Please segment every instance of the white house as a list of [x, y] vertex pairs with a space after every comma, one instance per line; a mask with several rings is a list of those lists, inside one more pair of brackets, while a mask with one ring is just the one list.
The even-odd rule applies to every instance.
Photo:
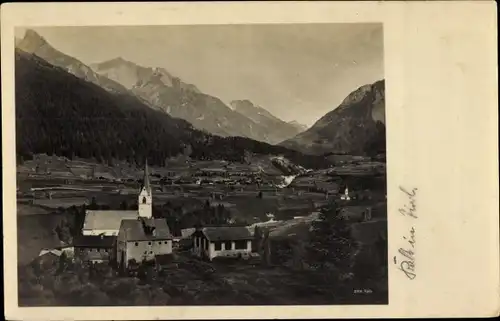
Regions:
[[148, 166], [146, 161], [144, 172], [144, 179], [138, 197], [138, 211], [128, 210], [87, 210], [83, 227], [82, 234], [86, 236], [96, 236], [100, 235], [109, 236], [117, 236], [120, 228], [121, 220], [136, 219], [139, 217], [152, 218], [152, 191], [149, 180]]
[[341, 200], [345, 200], [347, 201], [351, 199], [349, 195], [349, 191], [347, 185], [346, 187], [343, 195], [341, 195]]
[[74, 254], [74, 247], [70, 246], [64, 246], [66, 247], [49, 248], [45, 248], [40, 251], [39, 256], [42, 256], [48, 253], [50, 253], [54, 255], [60, 257], [64, 252], [68, 258], [73, 258]]
[[223, 227], [207, 227], [198, 229], [192, 234], [193, 242], [192, 254], [211, 260], [216, 257], [227, 257], [250, 256], [252, 251], [252, 242], [253, 238], [252, 234], [247, 227], [233, 226], [227, 226]]
[[156, 256], [172, 254], [172, 236], [165, 219], [156, 219], [140, 217], [134, 220], [122, 220], [117, 240], [117, 260], [120, 266], [128, 267], [130, 261], [134, 260], [138, 263], [145, 261], [151, 261], [155, 260]]

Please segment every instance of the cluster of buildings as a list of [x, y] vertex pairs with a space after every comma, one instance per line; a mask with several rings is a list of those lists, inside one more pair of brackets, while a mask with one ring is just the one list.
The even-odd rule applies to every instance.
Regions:
[[[174, 243], [180, 239], [174, 238], [165, 219], [152, 218], [152, 191], [149, 178], [147, 163], [144, 172], [144, 179], [138, 195], [138, 210], [87, 210], [81, 234], [74, 238], [72, 246], [59, 249], [43, 250], [39, 255], [48, 254], [59, 256], [64, 252], [69, 256], [82, 261], [94, 263], [109, 262], [115, 263], [118, 268], [129, 268], [133, 265], [145, 262], [155, 262], [165, 261], [165, 256], [169, 256], [173, 253]], [[184, 237], [192, 241], [192, 253], [197, 256], [211, 260], [219, 256], [231, 257], [244, 256], [251, 256], [253, 236], [246, 227], [232, 226], [224, 227], [205, 227], [195, 228]]]
[[[120, 268], [130, 269], [134, 265], [144, 262], [165, 262], [167, 257], [171, 257], [176, 248], [176, 244], [182, 240], [189, 240], [191, 254], [210, 261], [217, 257], [237, 257], [248, 258], [257, 255], [252, 253], [253, 233], [254, 226], [219, 226], [194, 228], [182, 230], [182, 237], [174, 237], [165, 219], [152, 218], [152, 197], [153, 192], [146, 163], [144, 170], [144, 176], [142, 185], [137, 196], [138, 210], [87, 210], [81, 234], [73, 239], [73, 245], [59, 249], [43, 250], [39, 255], [50, 254], [54, 256], [59, 256], [63, 253], [81, 261], [94, 263], [109, 262]], [[340, 202], [344, 203], [341, 212], [346, 219], [362, 222], [372, 221], [372, 207], [353, 205], [351, 200], [355, 199], [346, 186], [344, 192], [340, 196]], [[274, 227], [279, 222], [272, 220], [264, 224]], [[307, 209], [310, 210], [310, 204], [306, 204]], [[296, 217], [297, 221], [303, 217]], [[324, 205], [325, 201], [318, 205]]]

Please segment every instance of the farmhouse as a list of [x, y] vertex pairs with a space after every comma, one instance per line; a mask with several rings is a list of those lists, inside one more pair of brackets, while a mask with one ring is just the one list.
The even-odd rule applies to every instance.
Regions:
[[59, 257], [64, 253], [68, 258], [72, 258], [74, 255], [74, 247], [70, 246], [62, 246], [64, 247], [49, 248], [45, 248], [40, 251], [39, 256], [42, 256], [50, 253], [51, 254], [56, 256]]
[[114, 255], [114, 248], [116, 237], [114, 236], [106, 236], [104, 235], [96, 236], [80, 235], [82, 236], [75, 237], [73, 241], [74, 255], [84, 261], [100, 261], [100, 262], [113, 260]]
[[37, 257], [33, 260], [32, 264], [35, 265], [39, 266], [41, 268], [48, 269], [57, 265], [60, 259], [60, 255], [51, 251], [49, 251], [42, 254], [42, 253]]
[[122, 220], [117, 240], [117, 261], [120, 266], [127, 268], [130, 262], [134, 261], [138, 263], [145, 261], [153, 261], [157, 255], [166, 255], [172, 253], [172, 236], [169, 227], [164, 219], [156, 219], [141, 217], [133, 220]]
[[234, 257], [251, 255], [252, 245], [251, 247], [253, 236], [247, 227], [237, 226], [227, 226], [225, 227], [207, 227], [198, 229], [192, 234], [193, 242], [193, 254], [211, 260], [216, 257]]
[[110, 210], [106, 211], [102, 210], [97, 211], [95, 210], [87, 210], [86, 213], [82, 234], [86, 236], [94, 236], [98, 235], [111, 236], [116, 236], [120, 228], [121, 221], [125, 219], [136, 219], [139, 217], [151, 218], [152, 214], [152, 191], [149, 180], [148, 167], [146, 162], [144, 173], [144, 179], [138, 197], [138, 211], [122, 211]]

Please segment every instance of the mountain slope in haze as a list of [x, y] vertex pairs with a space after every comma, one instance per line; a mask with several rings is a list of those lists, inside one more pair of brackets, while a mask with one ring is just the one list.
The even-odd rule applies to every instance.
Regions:
[[187, 90], [200, 93], [199, 89], [195, 85], [183, 83], [180, 78], [172, 76], [170, 73], [163, 68], [153, 68], [143, 67], [119, 57], [102, 63], [91, 64], [90, 67], [99, 74], [114, 80], [130, 90], [134, 89], [139, 84], [145, 80], [157, 77], [161, 83], [167, 86], [172, 87], [178, 90]]
[[299, 133], [304, 131], [308, 129], [309, 128], [305, 125], [298, 122], [294, 120], [289, 122], [288, 123], [288, 124], [294, 127]]
[[337, 153], [359, 155], [372, 155], [381, 152], [385, 152], [385, 83], [383, 79], [372, 84], [362, 86], [353, 92], [341, 103], [339, 107], [328, 113], [321, 118], [310, 128], [291, 139], [284, 141], [280, 145], [314, 155], [321, 155]]
[[250, 100], [233, 100], [230, 104], [233, 109], [234, 110], [250, 119], [256, 123], [266, 128], [269, 132], [273, 143], [277, 143], [294, 136], [301, 132], [297, 127], [278, 118], [262, 107], [254, 105]]
[[230, 108], [219, 99], [201, 92], [193, 85], [184, 83], [178, 78], [173, 76], [163, 68], [150, 68], [141, 66], [121, 58], [117, 58], [109, 61], [91, 65], [96, 72], [113, 80], [128, 88], [131, 92], [145, 101], [151, 107], [165, 112], [174, 117], [183, 119], [191, 123], [194, 127], [223, 137], [232, 136], [246, 137], [269, 143], [278, 143], [284, 139], [273, 138], [274, 129], [270, 129], [255, 122]]
[[39, 57], [53, 65], [60, 67], [72, 74], [87, 81], [94, 83], [111, 92], [126, 93], [127, 89], [118, 83], [100, 75], [95, 72], [89, 67], [84, 64], [80, 61], [59, 51], [51, 46], [46, 40], [33, 30], [29, 29], [25, 33], [24, 37], [16, 42], [16, 47], [28, 53], [33, 54]]
[[167, 157], [176, 156], [187, 149], [191, 150], [190, 156], [195, 159], [225, 159], [231, 161], [244, 161], [247, 152], [263, 155], [282, 155], [294, 162], [308, 168], [329, 167], [329, 162], [323, 157], [308, 156], [292, 150], [240, 137], [231, 137], [225, 138], [211, 135], [195, 129], [186, 121], [174, 118], [165, 113], [154, 110], [144, 105], [137, 97], [126, 94], [112, 93], [95, 84], [84, 80], [69, 73], [63, 69], [52, 65], [37, 56], [16, 49], [15, 57], [16, 137], [16, 146], [17, 156], [21, 159], [30, 159], [33, 154], [44, 153], [70, 157], [95, 158], [101, 161], [110, 161], [120, 159], [141, 164], [146, 156], [152, 165], [164, 165]]

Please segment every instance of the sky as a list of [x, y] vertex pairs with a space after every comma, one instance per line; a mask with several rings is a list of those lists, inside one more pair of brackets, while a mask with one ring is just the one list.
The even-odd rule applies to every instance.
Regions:
[[[348, 94], [363, 85], [383, 79], [383, 35], [382, 24], [343, 23], [339, 24], [282, 24], [155, 26], [53, 27], [33, 28], [55, 48], [88, 64], [101, 62], [119, 57], [147, 67], [162, 67], [185, 82], [196, 85], [201, 91], [219, 98], [227, 104], [233, 100], [247, 99], [269, 111], [276, 116], [286, 121], [295, 120], [310, 127], [325, 114], [337, 107]], [[16, 37], [23, 37], [24, 27], [16, 30]]]

